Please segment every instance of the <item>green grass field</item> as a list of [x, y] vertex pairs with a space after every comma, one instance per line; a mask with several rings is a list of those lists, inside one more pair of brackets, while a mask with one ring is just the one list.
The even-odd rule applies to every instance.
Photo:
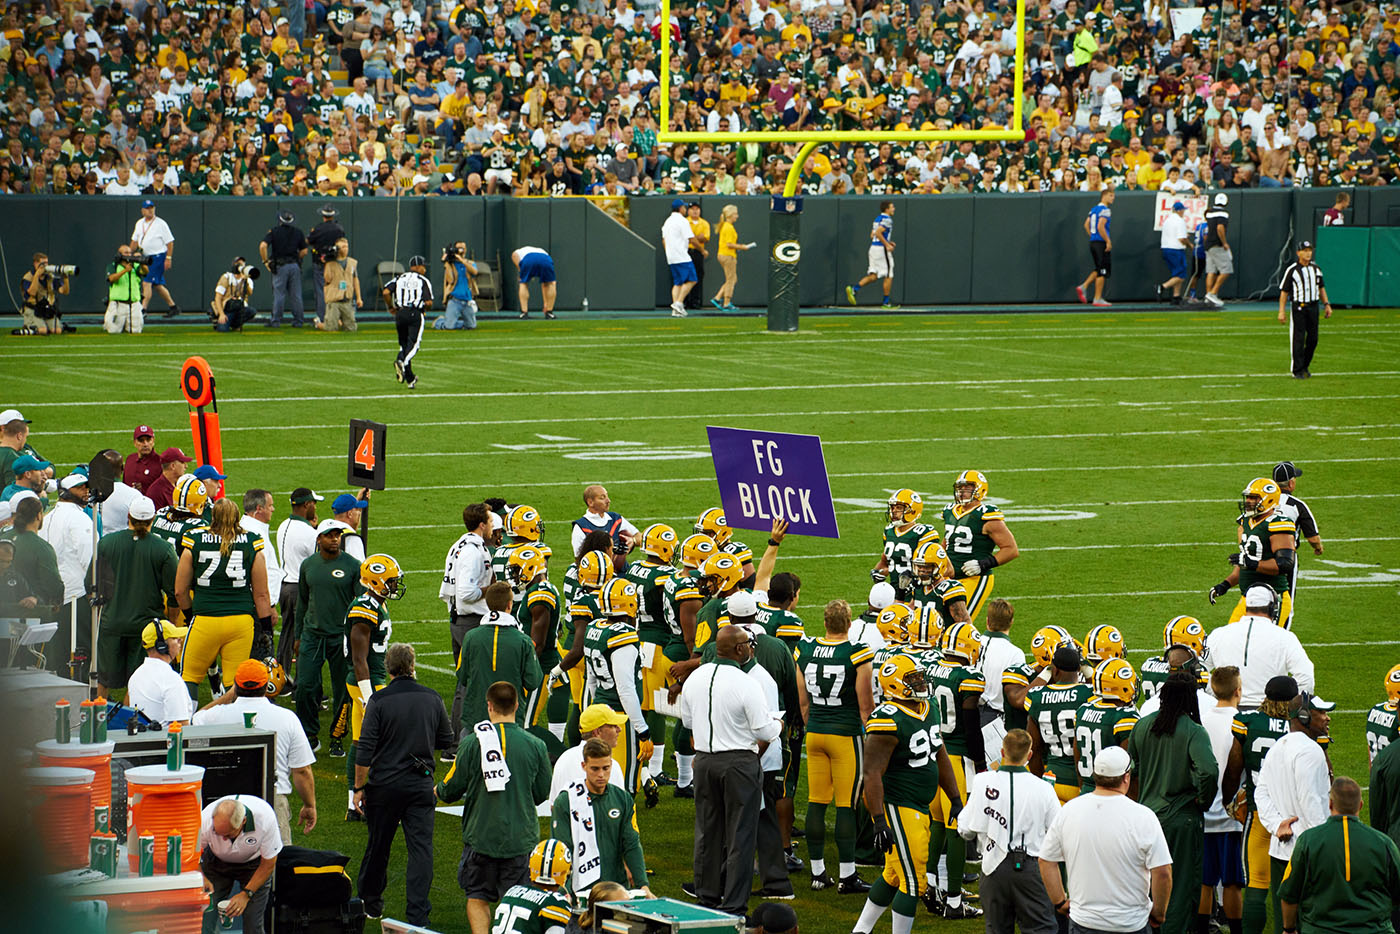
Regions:
[[[1240, 488], [1285, 457], [1304, 469], [1298, 492], [1314, 506], [1327, 546], [1322, 558], [1303, 553], [1296, 628], [1319, 667], [1319, 692], [1339, 702], [1332, 759], [1338, 773], [1365, 778], [1364, 711], [1383, 697], [1380, 678], [1400, 657], [1395, 621], [1400, 570], [1395, 498], [1400, 491], [1400, 311], [1342, 311], [1325, 325], [1313, 382], [1289, 379], [1286, 331], [1266, 312], [816, 317], [798, 335], [770, 336], [755, 319], [666, 319], [488, 323], [475, 333], [427, 331], [417, 363], [419, 389], [409, 392], [393, 380], [393, 330], [380, 324], [348, 336], [286, 331], [227, 335], [165, 328], [131, 339], [85, 332], [62, 340], [6, 340], [12, 363], [0, 379], [0, 400], [33, 419], [31, 442], [60, 466], [87, 461], [99, 447], [129, 450], [132, 426], [156, 425], [158, 445], [191, 445], [186, 407], [178, 391], [177, 368], [188, 354], [203, 353], [217, 376], [229, 492], [260, 486], [277, 491], [280, 522], [289, 490], [303, 484], [330, 494], [344, 490], [347, 421], [356, 416], [388, 423], [388, 489], [373, 496], [371, 547], [394, 554], [408, 571], [409, 596], [395, 607], [395, 637], [417, 645], [422, 679], [450, 695], [450, 642], [437, 588], [445, 551], [461, 531], [461, 506], [492, 494], [536, 505], [547, 519], [546, 539], [562, 557], [585, 482], [605, 482], [617, 508], [638, 524], [663, 519], [683, 531], [717, 495], [704, 429], [709, 424], [821, 434], [841, 526], [842, 540], [789, 539], [778, 566], [803, 576], [801, 612], [818, 629], [821, 604], [838, 596], [863, 604], [879, 543], [887, 492], [906, 485], [922, 491], [935, 516], [960, 469], [982, 469], [1023, 555], [997, 576], [996, 592], [1018, 609], [1014, 637], [1023, 647], [1041, 624], [1061, 624], [1079, 636], [1102, 621], [1122, 628], [1134, 661], [1157, 649], [1165, 620], [1189, 612], [1212, 627], [1225, 621], [1231, 607], [1208, 605], [1205, 590], [1225, 575]], [[676, 896], [689, 873], [692, 807], [667, 795], [656, 810], [640, 814], [655, 891]], [[345, 825], [343, 762], [324, 758], [317, 768], [321, 823], [307, 843], [361, 855], [364, 825]], [[455, 874], [460, 840], [457, 819], [442, 816], [437, 825], [434, 927], [446, 933], [468, 930]], [[805, 930], [819, 934], [850, 931], [860, 899], [807, 891], [804, 872], [796, 904]], [[402, 851], [391, 871], [387, 913], [403, 915]], [[761, 548], [766, 533], [741, 531], [735, 536]]]

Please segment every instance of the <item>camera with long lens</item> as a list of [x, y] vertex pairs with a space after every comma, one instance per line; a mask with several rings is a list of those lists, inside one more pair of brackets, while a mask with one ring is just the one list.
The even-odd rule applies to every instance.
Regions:
[[236, 275], [245, 275], [249, 278], [255, 280], [259, 278], [262, 270], [258, 267], [246, 262], [235, 262], [232, 267], [232, 272]]
[[44, 267], [47, 274], [51, 276], [76, 276], [79, 272], [79, 266], [76, 264], [49, 264]]

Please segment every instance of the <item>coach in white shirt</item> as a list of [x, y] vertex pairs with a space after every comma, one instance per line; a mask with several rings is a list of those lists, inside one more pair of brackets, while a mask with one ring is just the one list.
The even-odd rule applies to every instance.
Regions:
[[299, 575], [302, 562], [316, 551], [317, 523], [316, 504], [325, 498], [309, 488], [299, 487], [292, 491], [290, 498], [290, 515], [279, 524], [276, 533], [276, 553], [281, 559], [281, 585], [278, 602], [282, 625], [282, 632], [279, 638], [277, 657], [284, 668], [290, 670], [296, 627]]
[[264, 554], [267, 571], [267, 585], [269, 593], [280, 593], [283, 577], [282, 565], [271, 533], [270, 522], [275, 509], [273, 495], [270, 491], [254, 488], [245, 492], [243, 499], [244, 514], [240, 519], [239, 527], [245, 531], [262, 538], [264, 545]]
[[267, 667], [260, 661], [249, 659], [240, 664], [234, 675], [234, 691], [228, 691], [194, 714], [193, 722], [197, 725], [224, 724], [244, 726], [246, 713], [253, 715], [253, 726], [276, 733], [275, 758], [275, 793], [273, 803], [282, 844], [292, 844], [289, 796], [294, 786], [302, 802], [298, 819], [304, 834], [310, 834], [317, 820], [313, 765], [315, 756], [295, 713], [272, 702], [267, 693], [269, 674]]
[[[491, 533], [491, 510], [483, 503], [472, 503], [463, 510], [463, 520], [467, 530], [449, 551], [441, 595], [447, 600], [450, 613], [450, 630], [454, 660], [460, 652], [463, 638], [480, 624], [482, 617], [488, 612], [484, 592], [494, 579], [491, 563], [491, 554], [485, 540]], [[455, 690], [451, 713], [451, 722], [455, 744], [460, 738], [464, 684], [459, 682]]]
[[1254, 585], [1245, 594], [1246, 613], [1239, 620], [1217, 628], [1208, 635], [1206, 643], [1211, 663], [1214, 667], [1233, 666], [1239, 668], [1242, 682], [1241, 709], [1256, 709], [1265, 697], [1265, 687], [1271, 678], [1286, 675], [1295, 678], [1301, 691], [1312, 692], [1315, 685], [1314, 666], [1296, 635], [1275, 622], [1279, 601], [1278, 595], [1268, 586]]
[[[198, 843], [201, 854], [200, 865], [210, 897], [210, 911], [227, 899], [224, 913], [230, 917], [242, 916], [244, 934], [265, 934], [264, 914], [270, 894], [271, 879], [282, 847], [274, 811], [269, 803], [252, 795], [230, 795], [217, 800], [203, 808]], [[240, 883], [241, 891], [229, 898], [234, 882]]]
[[774, 717], [761, 686], [741, 668], [754, 656], [746, 630], [733, 625], [720, 628], [715, 638], [717, 661], [701, 665], [684, 680], [680, 700], [681, 720], [692, 732], [695, 751], [694, 769], [695, 813], [693, 867], [695, 893], [700, 904], [738, 915], [747, 914], [764, 783], [759, 754], [780, 737], [781, 722]]
[[[128, 682], [126, 704], [163, 727], [176, 723], [189, 723], [193, 707], [187, 686], [172, 664], [182, 655], [183, 641], [188, 632], [187, 627], [177, 627], [167, 621], [159, 620], [147, 624], [142, 633], [142, 644], [147, 653], [147, 659], [131, 675]], [[159, 645], [157, 625], [163, 629], [164, 643]]]
[[1290, 721], [1290, 732], [1278, 740], [1265, 755], [1255, 787], [1255, 801], [1260, 821], [1271, 836], [1269, 851], [1271, 860], [1278, 862], [1271, 873], [1271, 889], [1276, 889], [1285, 862], [1291, 857], [1294, 843], [1299, 834], [1326, 821], [1329, 815], [1330, 772], [1326, 755], [1316, 740], [1328, 734], [1331, 712], [1337, 705], [1306, 692], [1299, 695], [1301, 703]]
[[1003, 674], [1008, 669], [1026, 664], [1025, 652], [1011, 642], [1009, 633], [1014, 617], [1014, 611], [1010, 603], [998, 597], [989, 603], [987, 609], [987, 628], [979, 663], [986, 685], [980, 701], [982, 726], [985, 748], [991, 750], [1000, 747], [1005, 736]]
[[[1130, 780], [1130, 756], [1125, 748], [1114, 746], [1100, 751], [1093, 760], [1094, 793], [1079, 796], [1065, 804], [1054, 818], [1040, 848], [1039, 871], [1056, 912], [1068, 915], [1073, 925], [1105, 932], [1143, 932], [1151, 921], [1156, 928], [1163, 924], [1172, 886], [1171, 857], [1161, 826], [1153, 811], [1127, 797]], [[1068, 896], [1061, 881], [1059, 862], [1065, 862], [1069, 885]]]
[[[977, 774], [968, 789], [968, 801], [959, 818], [958, 831], [965, 839], [978, 841], [973, 859], [980, 855], [982, 878], [980, 893], [988, 931], [1013, 931], [1018, 923], [1023, 934], [1051, 934], [1057, 930], [1056, 916], [1037, 868], [1041, 845], [1061, 806], [1052, 785], [1029, 773], [1026, 766], [1031, 750], [1031, 737], [1023, 729], [1009, 731], [1001, 744], [1000, 767]], [[1023, 851], [1025, 859], [1007, 861], [1013, 849]]]
[[73, 473], [60, 480], [59, 500], [46, 516], [38, 533], [54, 550], [64, 590], [64, 605], [59, 612], [60, 636], [58, 641], [60, 652], [54, 653], [53, 662], [59, 663], [62, 649], [68, 646], [71, 638], [69, 631], [75, 620], [76, 602], [87, 590], [86, 584], [93, 554], [94, 522], [83, 509], [88, 497], [88, 477], [81, 473]]

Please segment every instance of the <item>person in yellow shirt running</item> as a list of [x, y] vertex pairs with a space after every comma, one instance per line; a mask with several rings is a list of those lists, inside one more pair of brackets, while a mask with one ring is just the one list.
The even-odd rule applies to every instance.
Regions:
[[731, 203], [722, 209], [717, 232], [717, 258], [726, 277], [710, 304], [721, 310], [735, 310], [732, 300], [737, 280], [737, 251], [751, 249], [756, 243], [738, 243], [735, 224], [739, 214], [737, 206]]

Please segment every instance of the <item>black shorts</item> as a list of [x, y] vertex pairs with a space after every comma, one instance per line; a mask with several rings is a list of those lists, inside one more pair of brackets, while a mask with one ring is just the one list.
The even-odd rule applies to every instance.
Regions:
[[1100, 240], [1091, 240], [1089, 245], [1095, 271], [1101, 276], [1108, 278], [1111, 274], [1111, 252], [1107, 247], [1105, 242]]
[[458, 882], [468, 899], [476, 899], [493, 903], [497, 902], [512, 885], [529, 885], [529, 854], [504, 858], [492, 857], [478, 853], [464, 843], [462, 858], [459, 865]]

